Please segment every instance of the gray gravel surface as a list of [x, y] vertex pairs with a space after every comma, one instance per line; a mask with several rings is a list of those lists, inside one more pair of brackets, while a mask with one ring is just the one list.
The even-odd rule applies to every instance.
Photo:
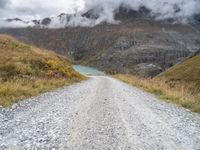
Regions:
[[157, 99], [156, 97], [141, 90], [130, 86], [115, 79], [108, 77], [103, 76], [99, 77], [93, 77], [89, 80], [52, 92], [47, 93], [37, 97], [15, 104], [9, 109], [0, 109], [0, 150], [55, 150], [57, 149], [64, 150], [143, 150], [159, 149], [174, 150], [200, 150], [200, 115]]

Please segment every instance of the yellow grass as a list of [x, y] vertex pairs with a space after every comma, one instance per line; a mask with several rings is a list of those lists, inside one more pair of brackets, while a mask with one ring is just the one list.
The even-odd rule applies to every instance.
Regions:
[[5, 106], [9, 106], [14, 103], [19, 101], [20, 100], [34, 96], [38, 95], [44, 92], [55, 89], [59, 87], [65, 86], [70, 84], [73, 83], [71, 80], [69, 80], [62, 78], [64, 79], [49, 79], [51, 80], [43, 79], [32, 79], [34, 80], [26, 79], [28, 80], [23, 79], [13, 80], [2, 83], [0, 87], [0, 105]]
[[189, 109], [195, 112], [200, 112], [200, 93], [199, 93], [193, 90], [196, 89], [192, 87], [194, 87], [193, 83], [183, 82], [178, 82], [180, 83], [174, 82], [170, 82], [166, 79], [162, 77], [163, 78], [145, 78], [137, 76], [129, 75], [115, 75], [115, 77], [125, 82], [135, 86], [138, 87], [140, 87], [149, 92], [153, 93], [157, 95], [161, 98], [175, 103], [179, 105]]
[[68, 59], [51, 51], [49, 51], [30, 46], [20, 42], [13, 38], [9, 36], [5, 35], [0, 35], [0, 105], [5, 106], [9, 106], [18, 101], [22, 99], [37, 95], [44, 92], [76, 82], [87, 79], [73, 70], [70, 63]]

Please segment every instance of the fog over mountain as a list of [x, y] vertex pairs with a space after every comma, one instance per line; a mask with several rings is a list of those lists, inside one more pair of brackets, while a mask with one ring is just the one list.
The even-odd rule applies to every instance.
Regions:
[[[116, 12], [119, 8], [123, 6], [129, 10], [133, 10], [138, 11], [142, 7], [148, 10], [149, 16], [153, 17], [156, 20], [160, 20], [173, 19], [173, 23], [184, 23], [193, 22], [195, 18], [200, 19], [199, 15], [200, 13], [200, 0], [136, 0], [79, 0], [59, 0], [55, 1], [41, 0], [29, 0], [25, 1], [19, 0], [0, 0], [0, 15], [1, 19], [0, 24], [1, 27], [17, 27], [34, 26], [39, 24], [48, 27], [53, 27], [78, 26], [94, 26], [98, 24], [103, 22], [112, 23], [118, 23], [115, 17]], [[46, 20], [48, 24], [42, 24], [42, 19], [46, 18], [47, 16], [51, 21]]]

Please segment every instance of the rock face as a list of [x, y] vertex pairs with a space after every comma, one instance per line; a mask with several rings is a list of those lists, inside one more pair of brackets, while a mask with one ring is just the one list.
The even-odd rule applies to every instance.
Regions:
[[44, 18], [41, 22], [42, 25], [49, 25], [51, 22], [51, 18]]
[[121, 5], [118, 9], [115, 10], [115, 14], [114, 18], [117, 20], [124, 21], [122, 22], [133, 20], [140, 18], [140, 19], [143, 18], [150, 18], [148, 19], [153, 18], [150, 15], [151, 11], [145, 7], [140, 7], [138, 11], [130, 9], [130, 8], [127, 7], [129, 6], [125, 6]]
[[200, 14], [198, 14], [194, 16], [194, 19], [198, 22], [200, 23]]
[[19, 18], [9, 18], [11, 19], [6, 19], [6, 22], [10, 23], [14, 22], [18, 22], [19, 24], [19, 22], [23, 24], [27, 24], [30, 23]]
[[7, 22], [18, 21], [23, 22], [21, 19], [17, 18], [12, 18], [14, 19], [6, 19]]
[[115, 49], [119, 49], [123, 51], [124, 50], [126, 50], [134, 46], [136, 43], [135, 41], [131, 41], [125, 37], [120, 37], [117, 41], [115, 45]]
[[[122, 21], [118, 24], [113, 25], [105, 23], [92, 27], [68, 27], [60, 29], [35, 28], [1, 29], [0, 33], [5, 33], [10, 34], [28, 43], [38, 46], [54, 50], [59, 53], [66, 55], [71, 58], [74, 63], [79, 63], [95, 67], [108, 72], [127, 73], [133, 73], [146, 76], [153, 76], [158, 74], [169, 67], [170, 67], [194, 53], [200, 49], [200, 26], [198, 25], [193, 26], [177, 24], [170, 24], [165, 22], [153, 21], [148, 17], [149, 11], [141, 6], [139, 11], [128, 10], [121, 7], [116, 12], [115, 19]], [[85, 17], [94, 19], [99, 17], [91, 10], [82, 15]], [[70, 20], [71, 16], [66, 14], [62, 14], [58, 16], [61, 21]], [[44, 24], [48, 24], [51, 20], [48, 18], [44, 20]]]
[[82, 17], [85, 17], [89, 19], [94, 19], [95, 20], [99, 18], [100, 17], [100, 13], [104, 10], [101, 8], [97, 7], [92, 9], [91, 9], [87, 11], [87, 12], [82, 14]]

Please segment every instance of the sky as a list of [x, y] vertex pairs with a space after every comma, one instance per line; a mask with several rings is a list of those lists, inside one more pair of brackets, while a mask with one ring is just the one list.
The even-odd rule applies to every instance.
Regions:
[[[200, 14], [200, 0], [0, 0], [0, 20], [11, 18], [20, 18], [24, 20], [39, 19], [46, 17], [51, 17], [59, 15], [61, 13], [69, 13], [67, 14], [80, 13], [85, 11], [98, 6], [104, 8], [100, 15], [98, 22], [104, 21], [113, 22], [113, 11], [122, 4], [126, 5], [135, 10], [139, 10], [139, 7], [144, 6], [151, 10], [152, 15], [155, 15], [157, 19], [161, 19], [173, 18], [182, 22], [187, 22], [188, 18], [189, 19], [196, 14]], [[82, 22], [88, 24], [84, 22], [84, 18], [78, 17], [74, 19], [79, 25]], [[176, 10], [180, 11], [177, 13], [174, 8], [178, 8]], [[0, 24], [1, 26], [1, 21]]]
[[24, 19], [34, 19], [52, 16], [58, 15], [63, 12], [70, 13], [74, 13], [75, 11], [79, 11], [82, 9], [83, 9], [84, 4], [84, 0], [0, 0], [0, 15], [1, 19], [4, 18], [14, 18], [16, 17]]

